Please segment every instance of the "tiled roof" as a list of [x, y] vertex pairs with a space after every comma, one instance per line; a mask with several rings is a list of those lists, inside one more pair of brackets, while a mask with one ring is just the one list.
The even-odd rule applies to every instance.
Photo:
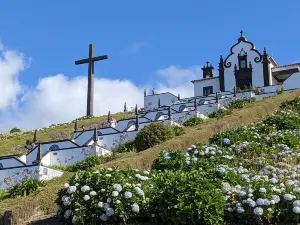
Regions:
[[278, 66], [274, 68], [279, 68], [292, 66], [296, 66], [296, 65], [300, 66], [300, 62], [292, 64]]
[[220, 77], [211, 77], [207, 78], [195, 80], [190, 81], [193, 83], [195, 82], [207, 80], [219, 78]]

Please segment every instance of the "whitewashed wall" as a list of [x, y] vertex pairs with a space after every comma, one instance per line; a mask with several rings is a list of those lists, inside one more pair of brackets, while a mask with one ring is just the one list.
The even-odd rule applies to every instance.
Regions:
[[96, 155], [95, 147], [94, 147], [88, 146], [90, 147], [81, 147], [69, 149], [54, 151], [48, 152], [42, 159], [41, 163], [45, 166], [51, 166], [55, 165], [62, 166], [70, 165], [74, 164], [79, 161], [85, 160], [88, 156], [92, 155]]
[[176, 122], [176, 123], [181, 125], [187, 120], [194, 117], [196, 113], [195, 111], [186, 111], [188, 112], [175, 113], [171, 115], [172, 119], [172, 121]]
[[202, 96], [204, 95], [203, 91], [203, 87], [212, 86], [213, 88], [213, 93], [220, 91], [219, 78], [220, 77], [216, 77], [212, 78], [204, 79], [197, 81], [195, 81], [194, 84], [194, 96]]
[[300, 88], [300, 72], [296, 73], [295, 73], [288, 78], [283, 84], [284, 90], [286, 90]]
[[145, 96], [144, 99], [144, 106], [145, 110], [157, 109], [158, 107], [158, 99], [160, 99], [160, 105], [162, 106], [166, 106], [170, 105], [174, 102], [178, 100], [178, 97], [168, 92], [166, 93], [158, 94]]
[[113, 134], [100, 136], [98, 141], [98, 145], [108, 150], [112, 150], [111, 149], [116, 147], [120, 144], [124, 143], [127, 141], [132, 140], [136, 137], [137, 131], [129, 131], [131, 132], [126, 132]]
[[14, 157], [3, 157], [1, 158], [0, 159], [0, 163], [2, 164], [3, 168], [16, 167], [20, 166], [24, 166], [24, 163], [21, 162]]
[[236, 64], [238, 69], [238, 55], [241, 51], [242, 47], [245, 52], [247, 52], [248, 58], [247, 56], [248, 66], [249, 68], [249, 61], [250, 63], [251, 61], [253, 70], [252, 75], [252, 86], [254, 86], [259, 87], [264, 86], [263, 69], [263, 65], [261, 62], [257, 63], [254, 60], [255, 58], [260, 56], [254, 51], [250, 51], [252, 45], [244, 42], [240, 42], [239, 44], [235, 46], [232, 50], [234, 54], [230, 56], [226, 62], [228, 63], [231, 62], [231, 67], [229, 68], [225, 68], [224, 74], [225, 88], [226, 91], [232, 91], [236, 85], [235, 77], [234, 72], [234, 65]]
[[42, 166], [39, 166], [39, 180], [50, 180], [63, 175], [63, 172], [61, 171], [59, 171], [55, 169]]
[[67, 140], [63, 141], [56, 141], [49, 143], [42, 143], [41, 146], [41, 151], [44, 153], [50, 150], [51, 149], [59, 148], [60, 149], [76, 147], [78, 147], [78, 145], [77, 145], [70, 140]]
[[39, 175], [39, 166], [23, 166], [25, 167], [21, 167], [9, 169], [1, 169], [0, 172], [0, 185], [1, 189], [7, 189], [12, 186], [22, 181], [23, 179], [28, 178], [33, 178], [38, 179]]

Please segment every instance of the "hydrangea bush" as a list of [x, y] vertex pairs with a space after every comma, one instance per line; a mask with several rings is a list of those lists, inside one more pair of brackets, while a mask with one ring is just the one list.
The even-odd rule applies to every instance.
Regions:
[[[211, 137], [209, 144], [197, 146], [193, 145], [184, 152], [178, 151], [162, 152], [154, 162], [151, 172], [142, 172], [106, 169], [94, 172], [82, 172], [77, 174], [61, 192], [58, 201], [58, 214], [64, 217], [66, 221], [77, 223], [101, 222], [111, 224], [133, 224], [139, 222], [143, 219], [151, 221], [155, 224], [257, 224], [300, 224], [300, 133], [299, 128], [300, 98], [294, 99], [296, 100], [284, 102], [277, 113], [256, 124], [252, 124], [223, 132]], [[140, 194], [134, 189], [138, 187]]]
[[60, 192], [57, 201], [57, 205], [56, 212], [64, 218], [66, 222], [76, 224], [94, 224], [97, 222], [108, 222], [114, 224], [126, 224], [132, 221], [141, 220], [146, 216], [149, 197], [145, 194], [148, 187], [149, 172], [145, 171], [141, 172], [128, 170], [129, 171], [119, 170], [115, 170], [108, 168], [90, 172], [80, 172], [75, 174], [70, 183], [65, 184], [65, 186]]

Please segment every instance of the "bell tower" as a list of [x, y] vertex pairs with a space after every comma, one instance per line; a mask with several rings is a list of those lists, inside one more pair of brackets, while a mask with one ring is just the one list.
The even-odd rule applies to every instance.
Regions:
[[207, 65], [202, 68], [203, 72], [203, 79], [210, 78], [214, 77], [213, 76], [213, 70], [214, 68], [211, 63], [210, 66], [208, 61], [207, 60], [206, 64]]

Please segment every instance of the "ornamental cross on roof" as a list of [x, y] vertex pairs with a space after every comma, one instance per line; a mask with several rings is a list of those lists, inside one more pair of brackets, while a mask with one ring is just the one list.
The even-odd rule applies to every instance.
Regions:
[[240, 31], [241, 37], [243, 37], [243, 32], [244, 34], [243, 30]]
[[87, 116], [93, 116], [94, 104], [94, 62], [102, 60], [108, 59], [108, 56], [106, 55], [94, 57], [94, 48], [93, 44], [90, 44], [89, 47], [89, 58], [84, 59], [76, 61], [75, 62], [76, 65], [88, 63], [88, 82], [87, 101]]
[[206, 64], [208, 68], [209, 65], [209, 62], [207, 60]]

